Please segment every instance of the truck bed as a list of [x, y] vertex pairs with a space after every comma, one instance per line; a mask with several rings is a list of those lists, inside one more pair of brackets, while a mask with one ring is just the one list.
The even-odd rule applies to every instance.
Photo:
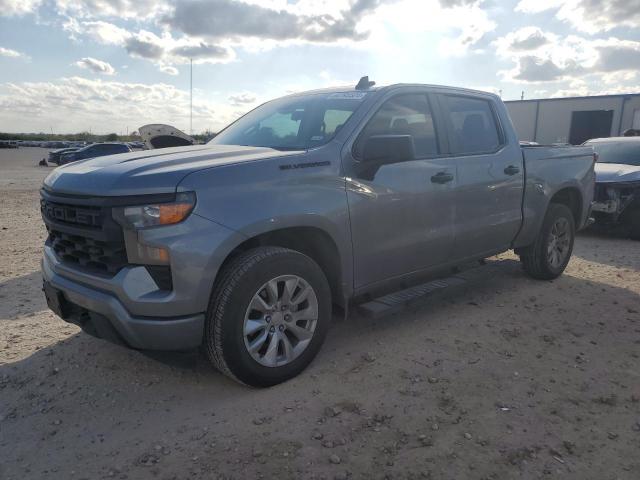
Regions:
[[576, 228], [581, 229], [587, 225], [589, 210], [593, 197], [595, 178], [593, 171], [594, 153], [592, 147], [561, 145], [528, 145], [522, 147], [522, 152], [525, 171], [525, 186], [523, 196], [523, 220], [522, 227], [514, 243], [515, 248], [531, 245], [539, 231], [544, 218], [540, 213], [546, 211], [548, 204], [557, 195], [576, 195]]

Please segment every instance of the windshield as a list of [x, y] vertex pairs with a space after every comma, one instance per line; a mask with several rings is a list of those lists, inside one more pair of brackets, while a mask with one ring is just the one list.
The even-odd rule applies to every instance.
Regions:
[[225, 129], [210, 141], [209, 144], [253, 146], [273, 148], [279, 150], [305, 150], [325, 144], [334, 137], [361, 104], [366, 94], [365, 92], [341, 92], [337, 93], [313, 94], [279, 99], [266, 103], [245, 115]]
[[625, 141], [623, 142], [601, 142], [587, 143], [587, 144], [593, 147], [596, 152], [599, 156], [598, 163], [608, 163], [625, 164], [637, 166], [640, 166], [640, 142], [631, 142]]

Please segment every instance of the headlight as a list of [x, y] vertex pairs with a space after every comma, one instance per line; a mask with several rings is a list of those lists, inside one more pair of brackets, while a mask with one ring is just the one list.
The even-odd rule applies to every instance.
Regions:
[[153, 204], [125, 207], [122, 212], [124, 220], [132, 227], [137, 229], [156, 226], [176, 224], [186, 219], [194, 208], [196, 201], [195, 192], [184, 192], [177, 194], [174, 202]]

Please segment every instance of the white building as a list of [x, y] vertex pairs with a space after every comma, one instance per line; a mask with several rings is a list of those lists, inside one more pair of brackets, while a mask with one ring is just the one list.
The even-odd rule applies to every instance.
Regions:
[[640, 129], [640, 93], [638, 94], [593, 96], [514, 101], [505, 102], [520, 140], [542, 143], [569, 143], [577, 145], [589, 139], [621, 135], [627, 129]]

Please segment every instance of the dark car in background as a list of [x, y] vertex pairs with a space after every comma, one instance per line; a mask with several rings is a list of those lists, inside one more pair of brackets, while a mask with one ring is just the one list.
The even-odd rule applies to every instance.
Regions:
[[80, 148], [67, 147], [69, 148], [63, 148], [51, 151], [49, 153], [47, 160], [48, 163], [52, 163], [60, 165], [61, 163], [61, 159], [62, 155], [78, 150]]
[[132, 151], [130, 147], [126, 144], [120, 143], [96, 143], [74, 151], [62, 154], [58, 165], [63, 165], [72, 162], [84, 159], [122, 153], [127, 153]]
[[631, 238], [640, 241], [640, 137], [612, 137], [610, 138], [594, 139], [587, 141], [584, 145], [593, 147], [599, 158], [595, 166], [596, 182], [593, 210], [593, 215], [597, 224], [607, 227], [621, 226], [626, 228]]

